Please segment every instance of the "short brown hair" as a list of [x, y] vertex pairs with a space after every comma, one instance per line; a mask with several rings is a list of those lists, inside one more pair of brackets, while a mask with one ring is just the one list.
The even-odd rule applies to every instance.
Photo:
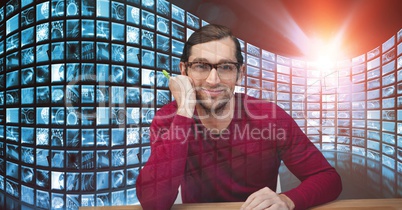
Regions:
[[187, 62], [191, 53], [191, 48], [195, 45], [212, 41], [219, 40], [224, 38], [229, 37], [232, 39], [235, 44], [236, 50], [235, 55], [238, 63], [241, 65], [243, 64], [243, 56], [242, 56], [240, 44], [238, 39], [234, 36], [229, 28], [225, 26], [213, 24], [209, 24], [209, 25], [204, 26], [199, 29], [192, 34], [187, 41], [184, 46], [183, 53], [181, 57], [181, 61], [183, 62]]

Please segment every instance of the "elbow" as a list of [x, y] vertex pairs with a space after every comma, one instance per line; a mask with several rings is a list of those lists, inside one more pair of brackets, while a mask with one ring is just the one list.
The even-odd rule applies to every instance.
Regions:
[[327, 195], [325, 200], [327, 200], [324, 202], [329, 202], [337, 199], [341, 193], [343, 188], [342, 184], [342, 180], [340, 175], [339, 175], [335, 169], [333, 169], [327, 173], [326, 179], [325, 184], [326, 182], [326, 187], [322, 189], [325, 191]]
[[[142, 173], [140, 173], [137, 179], [136, 184], [136, 193], [138, 200], [140, 203], [143, 209], [157, 209], [155, 208], [157, 207], [153, 206], [152, 197], [152, 193], [149, 193], [149, 190], [153, 188], [150, 186], [142, 180]], [[147, 191], [147, 185], [149, 189], [148, 189]]]
[[339, 196], [341, 193], [343, 189], [342, 184], [342, 180], [340, 175], [335, 171], [334, 180], [333, 179], [334, 187], [333, 185], [334, 195], [334, 200], [339, 197]]
[[170, 190], [164, 191], [160, 189], [166, 189], [166, 185], [160, 185], [162, 184], [155, 181], [146, 180], [145, 182], [142, 178], [144, 178], [143, 176], [139, 176], [137, 180], [136, 187], [136, 194], [139, 201], [143, 210], [165, 210], [171, 209], [175, 200], [177, 196], [177, 190], [176, 194]]
[[136, 191], [137, 197], [139, 201], [142, 208], [142, 209], [146, 210], [156, 209], [158, 208], [154, 205], [156, 204], [153, 199], [144, 192], [143, 191], [141, 184], [137, 184], [136, 189]]

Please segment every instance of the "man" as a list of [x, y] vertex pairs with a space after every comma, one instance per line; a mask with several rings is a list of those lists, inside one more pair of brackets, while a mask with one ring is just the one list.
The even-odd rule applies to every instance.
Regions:
[[[245, 201], [241, 209], [304, 209], [336, 199], [341, 191], [341, 180], [337, 173], [286, 112], [273, 103], [261, 100], [242, 94], [234, 94], [235, 85], [240, 83], [245, 70], [239, 42], [226, 27], [217, 25], [207, 25], [192, 34], [185, 45], [180, 64], [181, 75], [170, 78], [169, 87], [175, 100], [158, 111], [151, 125], [151, 156], [141, 171], [136, 184], [139, 201], [144, 209], [169, 209], [175, 201], [180, 186], [183, 203], [202, 202], [233, 202]], [[281, 161], [303, 182], [297, 187], [281, 194], [275, 193], [278, 171]]]

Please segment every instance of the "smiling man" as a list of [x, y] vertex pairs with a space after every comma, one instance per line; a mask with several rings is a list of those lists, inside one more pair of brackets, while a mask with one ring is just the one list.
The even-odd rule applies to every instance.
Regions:
[[[234, 93], [235, 86], [241, 83], [245, 70], [239, 42], [226, 27], [217, 25], [207, 25], [192, 34], [185, 45], [180, 64], [181, 75], [169, 79], [169, 87], [175, 100], [161, 108], [156, 114], [151, 125], [151, 156], [139, 175], [136, 185], [138, 197], [143, 209], [170, 209], [176, 198], [180, 185], [183, 203], [218, 202], [244, 202], [242, 209], [304, 209], [336, 199], [341, 191], [341, 180], [338, 174], [321, 153], [309, 140], [292, 118], [283, 110], [273, 103], [251, 97], [244, 94]], [[275, 192], [279, 167], [282, 161], [301, 182], [298, 187], [280, 194]]]

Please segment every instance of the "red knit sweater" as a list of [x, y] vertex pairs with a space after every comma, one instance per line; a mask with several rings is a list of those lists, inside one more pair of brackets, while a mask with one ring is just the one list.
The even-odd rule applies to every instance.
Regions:
[[138, 199], [144, 209], [168, 209], [174, 204], [180, 184], [183, 203], [202, 202], [214, 202], [245, 201], [249, 195], [266, 186], [275, 191], [280, 164], [282, 160], [292, 173], [302, 181], [298, 187], [284, 193], [294, 202], [296, 209], [302, 209], [328, 202], [337, 198], [341, 191], [341, 180], [337, 172], [327, 161], [322, 154], [309, 140], [292, 118], [283, 110], [275, 104], [247, 96], [243, 94], [235, 94], [236, 103], [234, 117], [228, 128], [219, 135], [213, 134], [204, 127], [197, 118], [197, 113], [193, 119], [176, 115], [177, 104], [173, 102], [165, 106], [158, 111], [151, 125], [151, 155], [148, 161], [140, 173], [136, 183]]

